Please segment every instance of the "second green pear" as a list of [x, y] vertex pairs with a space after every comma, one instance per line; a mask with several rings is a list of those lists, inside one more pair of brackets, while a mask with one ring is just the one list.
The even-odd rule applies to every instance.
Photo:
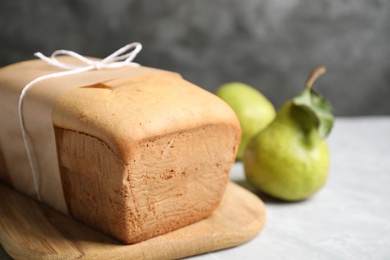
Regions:
[[256, 89], [246, 84], [238, 82], [231, 82], [223, 85], [214, 93], [223, 100], [233, 109], [237, 116], [242, 129], [242, 139], [237, 154], [236, 159], [241, 160], [243, 156], [245, 148], [254, 135], [255, 135], [271, 123], [275, 117], [276, 113], [275, 109], [271, 102], [260, 92]]
[[305, 89], [300, 95], [293, 99], [288, 101], [280, 108], [274, 121], [266, 128], [253, 137], [246, 149], [243, 161], [246, 177], [249, 182], [259, 190], [267, 194], [280, 199], [290, 201], [303, 200], [313, 195], [323, 187], [328, 177], [330, 155], [328, 146], [325, 140], [332, 128], [334, 119], [331, 104], [322, 96], [311, 88], [314, 81], [317, 77], [325, 72], [325, 67], [318, 67], [309, 77]]

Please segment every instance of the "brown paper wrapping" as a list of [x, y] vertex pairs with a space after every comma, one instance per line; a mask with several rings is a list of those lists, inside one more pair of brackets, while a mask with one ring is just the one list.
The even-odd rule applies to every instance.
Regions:
[[[121, 82], [150, 74], [173, 73], [156, 69], [141, 67], [136, 68], [127, 66], [113, 69], [94, 70], [71, 75], [46, 79], [36, 83], [27, 91], [24, 99], [22, 112], [28, 141], [30, 145], [32, 158], [35, 166], [37, 186], [39, 190], [35, 189], [32, 171], [29, 162], [22, 136], [21, 128], [18, 116], [18, 107], [19, 97], [24, 87], [33, 80], [41, 76], [59, 72], [64, 70], [55, 67], [41, 60], [33, 60], [19, 63], [0, 69], [0, 162], [6, 170], [2, 172], [0, 166], [0, 181], [10, 182], [14, 188], [30, 196], [38, 199], [63, 213], [67, 213], [59, 172], [52, 117], [53, 106], [60, 95], [71, 89], [89, 86], [94, 84], [103, 83], [115, 86], [116, 82]], [[63, 57], [59, 60], [66, 63], [79, 63], [72, 57]]]

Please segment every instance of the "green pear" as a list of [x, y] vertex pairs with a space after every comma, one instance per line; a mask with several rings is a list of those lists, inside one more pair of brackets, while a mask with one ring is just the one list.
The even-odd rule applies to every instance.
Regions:
[[238, 82], [230, 82], [219, 87], [215, 93], [219, 97], [223, 100], [233, 109], [237, 116], [242, 130], [242, 138], [238, 150], [236, 158], [237, 160], [241, 160], [246, 147], [251, 138], [270, 123], [275, 117], [276, 113], [275, 109], [271, 102], [258, 90], [246, 84]]
[[252, 138], [245, 151], [243, 162], [245, 174], [249, 183], [262, 192], [282, 200], [293, 201], [303, 200], [313, 195], [325, 185], [328, 175], [330, 159], [329, 149], [325, 139], [331, 131], [334, 120], [331, 104], [321, 95], [312, 89], [313, 82], [326, 71], [324, 67], [318, 67], [312, 73], [307, 80], [305, 89], [299, 96], [286, 102], [278, 111], [275, 120], [266, 128]]

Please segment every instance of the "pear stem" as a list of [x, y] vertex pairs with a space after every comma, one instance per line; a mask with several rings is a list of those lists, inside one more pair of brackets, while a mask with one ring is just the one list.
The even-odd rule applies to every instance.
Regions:
[[305, 88], [307, 89], [311, 89], [313, 84], [319, 76], [323, 75], [326, 71], [326, 68], [324, 66], [320, 66], [316, 68], [315, 68], [309, 76], [306, 82]]

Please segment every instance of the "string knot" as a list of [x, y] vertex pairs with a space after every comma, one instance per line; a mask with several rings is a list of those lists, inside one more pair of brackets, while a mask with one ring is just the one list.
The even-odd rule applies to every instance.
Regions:
[[96, 62], [95, 65], [95, 69], [98, 70], [105, 68], [105, 64], [99, 63], [101, 62]]

